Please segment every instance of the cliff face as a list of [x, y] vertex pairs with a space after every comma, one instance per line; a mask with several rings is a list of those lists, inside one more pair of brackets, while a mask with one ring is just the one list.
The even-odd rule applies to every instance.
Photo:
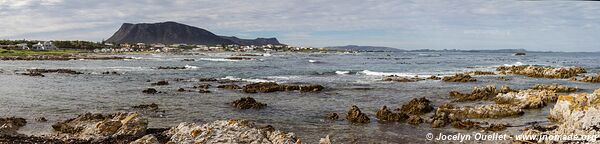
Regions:
[[105, 41], [107, 42], [118, 43], [152, 43], [175, 44], [181, 43], [190, 44], [214, 45], [221, 44], [256, 45], [277, 44], [281, 44], [274, 38], [258, 38], [253, 40], [247, 39], [241, 39], [234, 37], [219, 36], [211, 32], [204, 29], [187, 25], [174, 22], [164, 22], [160, 23], [142, 23], [138, 24], [124, 23], [118, 31]]

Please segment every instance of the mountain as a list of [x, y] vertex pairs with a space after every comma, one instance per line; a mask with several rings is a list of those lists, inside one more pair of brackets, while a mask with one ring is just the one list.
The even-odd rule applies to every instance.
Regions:
[[125, 23], [120, 27], [118, 31], [114, 33], [111, 37], [106, 40], [106, 42], [117, 43], [153, 43], [174, 44], [178, 44], [182, 43], [187, 44], [215, 45], [220, 44], [229, 45], [227, 44], [250, 45], [280, 44], [276, 38], [241, 39], [236, 37], [219, 36], [207, 30], [200, 28], [175, 22], [162, 22], [160, 23], [141, 23], [137, 24]]
[[395, 48], [378, 46], [364, 46], [352, 45], [348, 45], [346, 46], [338, 46], [326, 47], [326, 48], [338, 50], [358, 51], [363, 52], [384, 52], [401, 51], [406, 51], [404, 50]]

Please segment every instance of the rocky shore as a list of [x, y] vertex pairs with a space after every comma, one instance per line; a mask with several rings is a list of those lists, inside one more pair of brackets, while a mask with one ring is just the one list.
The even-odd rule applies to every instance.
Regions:
[[126, 57], [114, 56], [103, 55], [87, 54], [64, 54], [62, 55], [35, 55], [15, 56], [0, 56], [0, 60], [24, 60], [28, 61], [33, 60], [79, 60], [83, 59], [88, 60], [115, 60], [130, 59]]
[[575, 77], [579, 75], [579, 74], [586, 73], [585, 69], [581, 67], [565, 67], [555, 68], [551, 67], [535, 66], [500, 66], [495, 70], [500, 71], [501, 74], [511, 74], [522, 75], [530, 77], [541, 78], [562, 78], [562, 79]]

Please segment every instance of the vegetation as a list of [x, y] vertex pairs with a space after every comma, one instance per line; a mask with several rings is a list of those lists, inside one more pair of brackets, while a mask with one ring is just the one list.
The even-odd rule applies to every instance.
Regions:
[[[108, 47], [101, 43], [86, 41], [82, 41], [77, 40], [73, 41], [51, 41], [55, 46], [59, 48], [70, 49], [88, 49], [86, 50], [98, 49]], [[0, 45], [14, 45], [19, 44], [26, 43], [28, 47], [31, 47], [39, 42], [43, 42], [44, 41], [34, 40], [0, 40]]]
[[14, 50], [0, 49], [0, 56], [19, 56], [38, 55], [55, 55], [72, 54], [79, 53], [82, 51], [74, 50], [54, 50], [42, 51], [24, 50]]

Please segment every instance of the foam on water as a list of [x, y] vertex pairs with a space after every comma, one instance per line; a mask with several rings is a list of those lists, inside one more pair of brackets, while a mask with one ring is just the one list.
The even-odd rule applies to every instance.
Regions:
[[200, 60], [209, 61], [225, 62], [236, 62], [240, 60], [235, 60], [220, 58], [200, 58]]

